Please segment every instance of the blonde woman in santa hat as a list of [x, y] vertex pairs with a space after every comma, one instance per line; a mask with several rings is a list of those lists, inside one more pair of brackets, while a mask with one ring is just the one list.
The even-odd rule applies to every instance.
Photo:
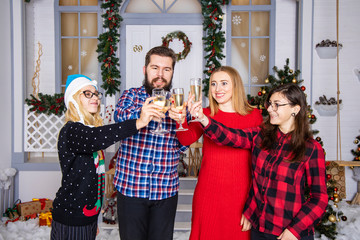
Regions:
[[97, 223], [98, 217], [101, 207], [105, 181], [104, 177], [105, 169], [103, 154], [102, 149], [105, 149], [116, 142], [137, 133], [139, 129], [145, 126], [151, 121], [153, 117], [162, 117], [161, 107], [149, 102], [155, 98], [148, 98], [144, 105], [150, 111], [142, 111], [139, 119], [135, 119], [113, 124], [102, 126], [103, 122], [100, 116], [100, 101], [103, 95], [98, 91], [97, 83], [84, 75], [77, 74], [68, 76], [66, 86], [64, 99], [67, 110], [65, 116], [65, 124], [60, 131], [58, 139], [58, 153], [62, 174], [61, 186], [58, 191], [53, 203], [51, 239], [54, 240], [66, 239], [87, 240], [95, 239], [98, 231]]

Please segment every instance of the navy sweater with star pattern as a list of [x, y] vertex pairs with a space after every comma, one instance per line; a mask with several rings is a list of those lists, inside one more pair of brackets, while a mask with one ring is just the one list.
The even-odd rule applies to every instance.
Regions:
[[116, 142], [126, 138], [138, 132], [136, 128], [136, 119], [98, 127], [90, 127], [78, 122], [67, 122], [60, 131], [58, 139], [58, 152], [62, 175], [61, 187], [59, 189], [53, 203], [53, 220], [66, 225], [75, 226], [82, 226], [90, 224], [97, 220], [99, 212], [93, 216], [89, 217], [84, 215], [83, 211], [84, 205], [88, 209], [93, 209], [97, 200], [98, 186], [98, 176], [94, 162], [93, 152], [105, 149]]

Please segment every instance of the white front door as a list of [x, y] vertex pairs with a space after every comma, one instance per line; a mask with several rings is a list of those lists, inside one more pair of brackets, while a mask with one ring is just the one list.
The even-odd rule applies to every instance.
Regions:
[[[202, 25], [126, 25], [126, 89], [134, 87], [140, 87], [144, 79], [143, 70], [142, 70], [145, 63], [145, 54], [153, 47], [162, 45], [162, 37], [165, 37], [169, 33], [175, 31], [180, 31], [184, 32], [192, 43], [190, 51], [186, 59], [178, 61], [175, 65], [175, 70], [173, 80], [173, 87], [180, 87], [184, 88], [187, 98], [187, 94], [190, 90], [190, 78], [194, 77], [198, 77], [202, 78], [203, 74], [203, 51], [202, 38], [203, 34]], [[170, 43], [170, 47], [176, 52], [180, 52], [183, 51], [183, 43], [177, 39], [175, 39]]]

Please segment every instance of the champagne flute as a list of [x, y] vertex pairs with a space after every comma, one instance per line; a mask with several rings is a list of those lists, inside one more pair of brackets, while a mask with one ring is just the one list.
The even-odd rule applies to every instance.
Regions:
[[[154, 104], [155, 104], [162, 107], [162, 111], [164, 112], [164, 110], [167, 111], [166, 108], [167, 93], [164, 89], [160, 88], [156, 88], [152, 90], [152, 96], [157, 98], [155, 99], [154, 100]], [[162, 129], [162, 118], [161, 118], [156, 129], [155, 130], [151, 130], [150, 132], [156, 134], [165, 134], [169, 132], [168, 130]]]
[[[191, 78], [190, 81], [190, 88], [191, 94], [195, 96], [195, 102], [197, 102], [201, 100], [201, 78]], [[196, 116], [195, 119], [190, 120], [189, 122], [200, 122], [202, 121], [198, 118], [198, 114], [196, 112]]]
[[[174, 100], [175, 106], [175, 108], [179, 110], [183, 110], [184, 108], [184, 89], [182, 88], [175, 88], [173, 89], [172, 90], [172, 95]], [[183, 128], [181, 121], [180, 121], [179, 126], [175, 131], [186, 131], [189, 129]], [[181, 116], [181, 114], [179, 114], [179, 120], [181, 120], [180, 118]]]

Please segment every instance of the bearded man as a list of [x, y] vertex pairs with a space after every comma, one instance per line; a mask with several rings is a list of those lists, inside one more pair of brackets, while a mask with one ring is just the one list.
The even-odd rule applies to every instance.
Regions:
[[[141, 129], [137, 134], [120, 141], [114, 179], [114, 184], [117, 190], [119, 230], [121, 240], [145, 240], [156, 239], [167, 240], [173, 239], [173, 234], [178, 195], [179, 184], [177, 168], [180, 154], [188, 148], [180, 144], [175, 134], [176, 123], [166, 114], [163, 121], [163, 127], [171, 132], [158, 136], [150, 131], [155, 129], [160, 119], [155, 119], [149, 123], [147, 127]], [[114, 117], [116, 122], [139, 118], [141, 112], [145, 111], [149, 112], [158, 111], [152, 103], [144, 105], [145, 101], [152, 95], [152, 89], [159, 88], [169, 91], [171, 87], [176, 58], [174, 51], [166, 47], [160, 46], [153, 48], [147, 53], [143, 70], [145, 77], [143, 84], [140, 88], [132, 88], [123, 92], [116, 107]]]

